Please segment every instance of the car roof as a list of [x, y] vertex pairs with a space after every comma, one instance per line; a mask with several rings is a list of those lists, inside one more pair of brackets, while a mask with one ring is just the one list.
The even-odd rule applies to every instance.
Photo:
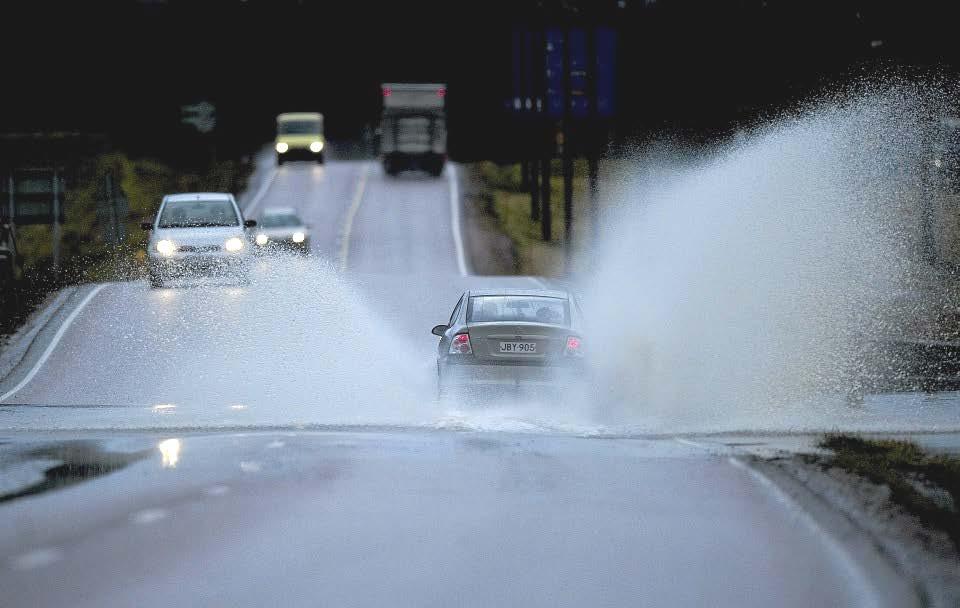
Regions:
[[475, 289], [469, 290], [470, 296], [534, 296], [560, 298], [569, 299], [569, 292], [559, 290], [528, 288], [487, 288], [483, 289]]
[[165, 200], [170, 201], [192, 201], [205, 200], [214, 201], [233, 200], [232, 194], [219, 192], [198, 192], [194, 193], [187, 193], [169, 194], [164, 197]]

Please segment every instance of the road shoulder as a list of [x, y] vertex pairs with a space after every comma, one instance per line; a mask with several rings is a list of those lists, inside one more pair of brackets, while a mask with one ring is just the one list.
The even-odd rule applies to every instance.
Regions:
[[5, 372], [0, 378], [0, 403], [9, 400], [27, 384], [42, 366], [58, 344], [61, 338], [90, 301], [110, 283], [90, 283], [61, 290], [14, 336], [11, 349], [5, 349], [2, 356]]
[[520, 275], [519, 260], [514, 243], [502, 229], [492, 209], [491, 202], [485, 192], [473, 165], [461, 165], [460, 182], [462, 207], [464, 212], [462, 225], [468, 266], [475, 275]]
[[13, 334], [5, 337], [0, 343], [0, 384], [20, 365], [30, 348], [37, 342], [38, 335], [48, 326], [50, 322], [71, 298], [79, 288], [74, 286], [68, 286], [49, 294], [37, 308]]
[[[960, 605], [960, 558], [947, 535], [923, 526], [917, 519], [890, 502], [890, 489], [834, 467], [827, 468], [820, 466], [818, 457], [807, 454], [784, 454], [773, 458], [751, 457], [748, 465], [760, 472], [809, 512], [852, 552], [852, 556], [870, 571], [882, 594], [897, 594], [901, 597], [910, 590], [918, 605], [943, 607]], [[903, 588], [902, 581], [907, 581], [910, 589]]]

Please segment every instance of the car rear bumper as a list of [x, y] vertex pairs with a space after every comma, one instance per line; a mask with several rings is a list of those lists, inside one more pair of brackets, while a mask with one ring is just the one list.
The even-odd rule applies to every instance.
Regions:
[[516, 365], [504, 364], [496, 365], [474, 364], [440, 364], [440, 383], [446, 386], [475, 386], [506, 387], [522, 385], [527, 386], [554, 386], [573, 381], [583, 381], [585, 374], [582, 366], [571, 363], [563, 365]]

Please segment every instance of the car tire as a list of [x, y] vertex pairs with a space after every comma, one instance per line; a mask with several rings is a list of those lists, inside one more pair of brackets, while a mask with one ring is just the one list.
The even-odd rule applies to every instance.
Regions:
[[437, 365], [437, 389], [436, 396], [438, 401], [443, 401], [448, 395], [448, 391], [443, 383], [442, 374], [441, 368], [439, 362]]
[[324, 156], [323, 154], [319, 154], [316, 159], [316, 162], [319, 164], [324, 164], [325, 162]]
[[279, 167], [280, 166], [284, 164], [284, 159], [282, 155], [278, 154], [277, 153], [276, 159], [276, 163]]
[[157, 274], [153, 272], [150, 272], [148, 281], [151, 288], [155, 289], [163, 287], [163, 281], [161, 277]]

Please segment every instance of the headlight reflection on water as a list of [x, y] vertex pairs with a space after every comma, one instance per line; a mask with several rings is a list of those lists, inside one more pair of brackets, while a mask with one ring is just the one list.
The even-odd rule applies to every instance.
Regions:
[[157, 447], [161, 454], [163, 468], [175, 468], [178, 464], [181, 447], [181, 441], [175, 438], [171, 438], [160, 442]]
[[172, 241], [165, 239], [156, 242], [156, 248], [159, 253], [165, 256], [169, 256], [176, 252], [176, 245]]

